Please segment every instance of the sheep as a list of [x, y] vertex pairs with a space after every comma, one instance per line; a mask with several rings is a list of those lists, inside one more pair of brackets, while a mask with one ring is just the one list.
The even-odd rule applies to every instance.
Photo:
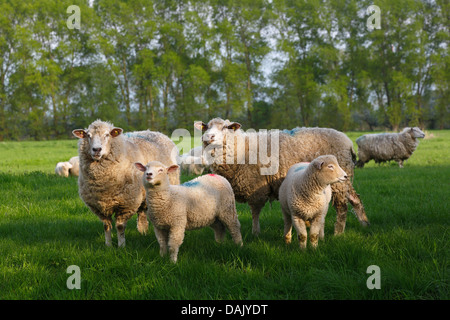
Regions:
[[176, 263], [179, 249], [184, 239], [185, 231], [209, 226], [214, 230], [216, 242], [221, 242], [224, 238], [226, 229], [228, 229], [235, 243], [242, 246], [242, 238], [240, 230], [240, 225], [237, 215], [233, 191], [228, 181], [219, 175], [210, 174], [198, 177], [181, 185], [171, 185], [167, 175], [177, 169], [178, 165], [167, 166], [157, 161], [152, 161], [145, 166], [140, 162], [135, 163], [136, 168], [143, 172], [143, 184], [146, 190], [148, 219], [152, 222], [156, 236], [160, 246], [160, 255], [164, 256], [169, 249], [171, 262]]
[[[278, 199], [280, 186], [284, 179], [289, 168], [294, 164], [300, 162], [309, 162], [320, 155], [331, 154], [336, 156], [340, 164], [349, 176], [353, 176], [356, 157], [352, 142], [344, 133], [329, 128], [297, 128], [290, 130], [257, 132], [243, 132], [239, 123], [215, 117], [206, 124], [200, 121], [194, 123], [195, 128], [203, 131], [202, 141], [206, 149], [215, 159], [211, 166], [211, 171], [224, 177], [231, 183], [237, 202], [248, 202], [252, 213], [252, 233], [257, 236], [260, 232], [259, 215], [266, 202]], [[340, 234], [344, 232], [347, 212], [347, 202], [351, 203], [361, 225], [365, 226], [369, 224], [364, 207], [350, 180], [346, 183], [332, 185], [333, 197], [333, 204], [337, 213], [335, 228], [335, 234]], [[271, 157], [271, 166], [276, 165], [276, 171], [268, 174], [261, 174], [262, 170], [266, 168], [267, 164], [262, 163], [261, 154], [256, 161], [252, 163], [248, 161], [254, 156], [250, 150], [257, 150], [259, 154], [266, 147]], [[234, 158], [232, 162], [222, 160]], [[274, 148], [272, 145], [273, 139], [276, 143]]]
[[187, 153], [180, 156], [178, 163], [182, 172], [189, 175], [200, 175], [204, 173], [209, 171], [209, 166], [205, 158], [202, 153], [203, 151], [201, 146], [192, 149]]
[[[176, 146], [169, 138], [159, 132], [145, 131], [133, 132], [122, 134], [123, 130], [108, 122], [97, 120], [90, 124], [88, 129], [79, 129], [73, 130], [73, 134], [80, 139], [78, 145], [80, 168], [78, 181], [80, 197], [91, 211], [103, 222], [105, 235], [105, 244], [111, 247], [112, 218], [115, 214], [115, 224], [118, 236], [118, 247], [125, 247], [125, 230], [127, 222], [132, 215], [138, 212], [138, 229], [140, 233], [145, 234], [148, 228], [148, 223], [145, 212], [146, 208], [145, 195], [145, 190], [142, 185], [140, 172], [132, 164], [137, 161], [146, 162], [158, 160], [168, 165], [176, 164], [178, 153]], [[179, 170], [174, 170], [170, 175], [170, 183], [179, 184]]]
[[324, 239], [324, 225], [326, 216], [331, 198], [331, 189], [330, 184], [347, 181], [347, 175], [339, 165], [335, 156], [331, 155], [324, 155], [316, 158], [310, 163], [306, 163], [302, 162], [294, 165], [290, 168], [284, 180], [279, 189], [279, 198], [284, 220], [284, 238], [287, 245], [291, 242], [292, 223], [296, 229], [301, 249], [306, 249], [307, 237], [306, 222], [310, 221], [310, 241], [313, 248], [316, 248], [318, 244], [318, 238]]
[[409, 158], [418, 146], [419, 142], [418, 138], [424, 138], [425, 134], [417, 127], [406, 127], [399, 133], [366, 134], [357, 138], [356, 142], [358, 146], [358, 157], [357, 166], [363, 168], [365, 163], [373, 159], [377, 163], [395, 160], [398, 164], [400, 168], [403, 168], [403, 162]]
[[59, 175], [63, 177], [75, 176], [76, 178], [79, 174], [79, 158], [77, 155], [76, 157], [72, 157], [69, 161], [63, 162], [58, 162], [55, 168], [55, 174]]

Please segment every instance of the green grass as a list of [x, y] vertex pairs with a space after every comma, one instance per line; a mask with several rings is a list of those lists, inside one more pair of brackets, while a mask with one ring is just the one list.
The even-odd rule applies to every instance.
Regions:
[[[290, 246], [283, 243], [283, 223], [279, 203], [267, 204], [261, 215], [261, 234], [258, 239], [251, 235], [251, 214], [247, 204], [237, 204], [244, 242], [243, 248], [235, 247], [228, 234], [225, 243], [217, 244], [210, 228], [187, 232], [176, 266], [159, 256], [159, 248], [151, 227], [147, 236], [140, 235], [136, 228], [136, 217], [130, 220], [126, 231], [127, 247], [123, 249], [105, 247], [102, 223], [85, 206], [78, 195], [76, 179], [56, 177], [53, 172], [56, 162], [66, 160], [76, 154], [76, 141], [18, 142], [0, 142], [0, 299], [449, 299], [448, 261], [449, 249], [450, 131], [432, 131], [434, 138], [421, 141], [418, 148], [402, 170], [395, 163], [378, 165], [371, 162], [363, 169], [356, 169], [354, 184], [364, 203], [371, 226], [362, 228], [350, 210], [344, 235], [333, 237], [335, 210], [330, 207], [325, 226], [325, 239], [315, 251], [310, 248], [302, 253], [294, 240]], [[81, 290], [69, 290], [65, 284], [69, 275], [66, 271], [69, 265], [78, 265], [81, 271]], [[378, 265], [381, 271], [381, 289], [368, 290], [366, 268], [371, 265]], [[353, 141], [362, 133], [348, 133]], [[113, 242], [118, 242], [114, 233]], [[190, 177], [182, 177], [185, 182]]]

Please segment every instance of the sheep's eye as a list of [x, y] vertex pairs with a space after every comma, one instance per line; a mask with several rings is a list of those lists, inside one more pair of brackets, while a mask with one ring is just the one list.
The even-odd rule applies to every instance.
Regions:
[[328, 165], [328, 168], [332, 170], [334, 169], [333, 165]]
[[163, 169], [159, 169], [158, 171], [159, 173], [163, 172]]
[[92, 134], [91, 133], [87, 133], [87, 136], [90, 138], [92, 138]]
[[105, 137], [109, 137], [111, 135], [109, 133], [105, 133]]

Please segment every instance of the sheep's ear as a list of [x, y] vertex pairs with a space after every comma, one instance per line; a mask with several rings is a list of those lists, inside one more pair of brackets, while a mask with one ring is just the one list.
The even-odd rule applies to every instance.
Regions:
[[76, 129], [72, 131], [72, 132], [75, 137], [82, 139], [80, 138], [85, 138], [87, 135], [86, 131], [82, 129]]
[[199, 121], [195, 121], [197, 122], [194, 122], [194, 127], [199, 130], [203, 132], [207, 130], [208, 129], [208, 125], [203, 122]]
[[179, 167], [178, 165], [171, 165], [171, 166], [167, 168], [167, 173], [175, 172]]
[[314, 164], [314, 166], [317, 168], [315, 169], [321, 170], [322, 167], [324, 163], [324, 161], [320, 160], [319, 161], [315, 161]]
[[241, 126], [242, 125], [236, 122], [231, 123], [229, 126], [228, 124], [228, 129], [231, 129], [235, 131], [239, 129]]
[[110, 131], [110, 134], [112, 137], [116, 137], [120, 135], [123, 131], [123, 129], [119, 128], [115, 128]]
[[143, 172], [144, 172], [146, 171], [146, 167], [142, 164], [138, 162], [134, 163], [135, 167], [139, 170]]

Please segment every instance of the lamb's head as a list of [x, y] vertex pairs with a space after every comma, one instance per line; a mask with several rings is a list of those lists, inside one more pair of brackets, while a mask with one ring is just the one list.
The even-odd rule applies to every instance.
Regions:
[[417, 127], [406, 127], [408, 128], [404, 128], [402, 132], [406, 132], [411, 135], [412, 138], [415, 139], [419, 138], [423, 138], [425, 137], [425, 133]]
[[88, 129], [79, 129], [73, 130], [73, 133], [77, 138], [84, 139], [87, 144], [87, 151], [91, 156], [93, 160], [98, 161], [103, 157], [105, 157], [109, 154], [111, 145], [111, 140], [118, 137], [123, 131], [121, 128], [114, 127], [111, 123], [100, 121], [102, 120], [97, 120], [89, 125]]
[[136, 162], [135, 165], [136, 168], [144, 173], [143, 176], [143, 183], [145, 188], [153, 188], [162, 185], [168, 185], [169, 183], [168, 173], [174, 172], [180, 167], [177, 165], [172, 165], [168, 167], [160, 162], [156, 161], [152, 161], [145, 165], [141, 164], [143, 163]]
[[340, 167], [336, 158], [334, 155], [323, 155], [325, 156], [320, 156], [313, 160], [310, 165], [317, 171], [318, 178], [322, 184], [333, 184], [333, 183], [346, 181], [348, 177], [345, 171]]
[[67, 162], [58, 162], [55, 168], [55, 172], [56, 174], [64, 177], [68, 177], [69, 175], [69, 171], [73, 166], [71, 163]]
[[240, 129], [241, 125], [236, 122], [231, 122], [228, 120], [224, 120], [220, 118], [215, 118], [210, 120], [208, 124], [200, 121], [194, 123], [195, 128], [203, 132], [202, 141], [205, 146], [211, 145], [212, 146], [219, 146], [223, 145], [225, 139], [227, 134], [231, 132], [234, 132]]

